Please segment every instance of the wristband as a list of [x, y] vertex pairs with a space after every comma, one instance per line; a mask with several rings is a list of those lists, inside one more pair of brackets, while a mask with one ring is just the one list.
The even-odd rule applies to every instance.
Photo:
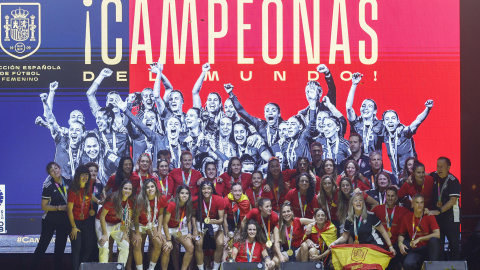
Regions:
[[265, 261], [267, 259], [271, 259], [270, 256], [268, 256], [268, 255], [264, 257]]
[[170, 239], [169, 241], [168, 239], [165, 241], [169, 242], [173, 241]]
[[71, 228], [73, 229], [78, 228], [75, 226], [73, 227]]

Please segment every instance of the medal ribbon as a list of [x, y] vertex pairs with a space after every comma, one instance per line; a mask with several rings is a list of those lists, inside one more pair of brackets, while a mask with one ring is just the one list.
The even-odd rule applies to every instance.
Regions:
[[287, 231], [287, 230], [289, 228], [285, 227], [285, 234], [286, 236], [289, 249], [290, 251], [291, 249], [292, 234], [293, 230], [293, 222], [292, 220], [292, 225], [290, 227], [290, 236]]
[[212, 198], [211, 196], [208, 209], [208, 211], [206, 205], [205, 200], [203, 200], [204, 210], [206, 214], [206, 218], [210, 217], [209, 216], [209, 214], [211, 206], [213, 200], [213, 196]]
[[413, 241], [415, 240], [415, 238], [417, 231], [421, 231], [420, 230], [419, 226], [423, 217], [423, 213], [419, 221], [418, 226], [415, 226], [415, 215], [413, 214], [412, 224], [413, 230], [412, 242]]
[[121, 225], [125, 226], [126, 225], [128, 220], [129, 220], [129, 205], [127, 200], [126, 203], [126, 204], [124, 208], [123, 209], [123, 213], [122, 218]]
[[267, 229], [265, 225], [265, 223], [263, 217], [261, 217], [262, 222], [264, 230], [267, 235], [267, 240], [270, 241], [270, 219], [269, 217], [268, 224], [268, 232], [267, 234]]
[[181, 232], [183, 221], [184, 223], [185, 213], [185, 207], [184, 205], [181, 217], [179, 221], [179, 227], [178, 232]]
[[63, 178], [62, 179], [62, 183], [64, 192], [62, 194], [62, 190], [60, 188], [59, 184], [55, 182], [55, 184], [58, 190], [62, 196], [66, 204], [67, 202], [67, 192], [65, 184]]
[[252, 262], [253, 258], [253, 254], [256, 242], [254, 240], [251, 250], [248, 249], [248, 242], [246, 239], [245, 248], [247, 252], [247, 258], [248, 262]]
[[391, 229], [391, 228], [393, 221], [394, 214], [396, 206], [395, 205], [392, 211], [391, 216], [389, 217], [387, 209], [387, 205], [385, 204], [386, 220], [388, 231], [392, 230]]
[[444, 185], [443, 183], [441, 190], [440, 187], [440, 181], [439, 179], [437, 183], [438, 191], [438, 202], [442, 202], [441, 201], [442, 194], [444, 190], [447, 186], [448, 179], [448, 175], [444, 182]]
[[302, 218], [306, 217], [305, 216], [305, 214], [307, 205], [306, 201], [305, 204], [303, 206], [303, 207], [302, 209], [302, 204], [301, 195], [299, 191], [298, 193], [299, 205], [300, 207]]
[[164, 186], [162, 182], [164, 180], [160, 179], [160, 181], [159, 181], [163, 191], [165, 194], [166, 196], [168, 192], [168, 181], [166, 177], [165, 179], [165, 183], [166, 189]]
[[84, 187], [83, 194], [83, 199], [81, 207], [81, 214], [83, 215], [85, 203], [86, 197], [85, 193], [85, 189]]
[[[354, 229], [355, 237], [355, 241], [358, 241], [357, 225], [356, 220], [355, 219], [354, 222]], [[358, 224], [358, 230], [360, 230], [361, 223], [363, 218], [363, 216], [360, 216], [360, 218]]]
[[153, 221], [156, 217], [158, 212], [157, 203], [157, 196], [155, 196], [154, 214], [152, 217], [151, 212], [150, 202], [149, 204], [148, 202], [148, 209], [147, 207], [148, 216], [147, 214], [148, 227], [152, 228], [152, 225]]
[[188, 181], [186, 181], [184, 172], [182, 169], [182, 173], [183, 183], [187, 186], [189, 186], [189, 182], [190, 184], [192, 170], [190, 169], [188, 177]]
[[233, 202], [232, 203], [232, 213], [233, 211], [234, 205], [237, 204], [237, 210], [235, 214], [233, 215], [235, 224], [235, 228], [237, 227], [238, 221], [240, 218], [239, 219], [240, 213], [240, 208], [238, 204], [239, 203]]

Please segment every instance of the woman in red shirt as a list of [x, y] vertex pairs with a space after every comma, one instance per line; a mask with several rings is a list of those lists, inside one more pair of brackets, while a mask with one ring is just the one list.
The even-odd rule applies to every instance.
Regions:
[[107, 182], [104, 189], [107, 195], [111, 188], [113, 192], [120, 190], [119, 189], [120, 185], [127, 179], [131, 181], [134, 189], [134, 194], [137, 194], [137, 189], [140, 185], [140, 180], [137, 174], [133, 174], [133, 163], [132, 159], [128, 156], [121, 158], [118, 165], [116, 173], [111, 176], [110, 177]]
[[226, 182], [222, 179], [219, 177], [217, 177], [217, 166], [215, 162], [207, 162], [205, 165], [205, 171], [204, 173], [205, 177], [203, 177], [199, 180], [197, 181], [197, 185], [199, 185], [204, 181], [208, 181], [212, 183], [216, 191], [217, 195], [221, 195], [219, 196], [224, 197], [227, 195]]
[[347, 161], [345, 165], [345, 176], [349, 178], [353, 185], [353, 189], [359, 188], [360, 190], [365, 191], [370, 189], [369, 185], [364, 183], [362, 179], [361, 178], [358, 164], [354, 159]]
[[262, 262], [262, 256], [265, 260], [266, 269], [274, 269], [275, 265], [268, 254], [265, 244], [266, 242], [266, 237], [262, 230], [257, 222], [253, 220], [249, 220], [244, 229], [239, 241], [235, 243], [231, 251], [233, 259], [237, 262]]
[[151, 253], [151, 259], [149, 267], [149, 270], [153, 270], [160, 255], [162, 245], [165, 241], [160, 224], [163, 224], [163, 213], [164, 209], [167, 205], [166, 197], [159, 193], [156, 179], [150, 178], [144, 182], [140, 193], [137, 199], [135, 209], [133, 234], [132, 239], [134, 257], [137, 269], [143, 269], [143, 253], [145, 240], [147, 235], [153, 240], [149, 242], [153, 244], [153, 249]]
[[216, 249], [214, 255], [214, 270], [218, 270], [222, 260], [224, 240], [224, 235], [221, 227], [224, 221], [224, 203], [223, 198], [217, 195], [212, 183], [205, 180], [200, 186], [200, 190], [198, 194], [198, 198], [194, 204], [195, 214], [192, 218], [194, 228], [193, 229], [193, 235], [195, 242], [195, 256], [199, 270], [203, 270], [204, 256], [203, 245], [204, 237], [206, 233], [213, 237], [216, 245]]
[[182, 245], [186, 249], [182, 264], [182, 270], [187, 270], [193, 256], [194, 249], [192, 233], [192, 224], [191, 222], [193, 213], [192, 199], [190, 189], [186, 186], [182, 185], [176, 188], [176, 196], [169, 202], [165, 212], [165, 216], [163, 220], [163, 230], [165, 233], [166, 242], [163, 248], [163, 252], [161, 260], [162, 268], [167, 270], [170, 258], [170, 254], [173, 248], [172, 240], [174, 240]]
[[159, 183], [160, 192], [168, 199], [172, 198], [173, 194], [173, 193], [171, 189], [173, 189], [173, 184], [172, 180], [167, 178], [169, 171], [169, 164], [168, 160], [164, 159], [159, 159], [157, 163], [157, 164]]
[[257, 203], [256, 203], [259, 198], [269, 198], [272, 202], [274, 198], [271, 190], [267, 192], [266, 192], [264, 188], [266, 184], [263, 183], [263, 173], [260, 171], [254, 171], [252, 174], [252, 187], [247, 190], [245, 192], [250, 202], [251, 206], [251, 208], [253, 208], [257, 207]]
[[112, 237], [117, 243], [119, 251], [118, 258], [118, 262], [125, 264], [128, 258], [129, 250], [129, 231], [132, 218], [133, 200], [133, 185], [129, 180], [125, 180], [120, 187], [119, 191], [115, 192], [107, 198], [107, 200], [96, 216], [95, 224], [95, 228], [98, 240], [99, 252], [99, 263], [107, 263], [109, 260], [109, 237]]
[[315, 193], [315, 186], [314, 181], [311, 175], [306, 173], [301, 173], [296, 181], [296, 188], [289, 191], [285, 197], [285, 203], [289, 202], [292, 208], [294, 215], [299, 217], [306, 218], [313, 218], [313, 213], [318, 207], [318, 202]]
[[224, 199], [225, 207], [225, 215], [223, 227], [224, 227], [225, 233], [228, 236], [229, 231], [236, 232], [241, 225], [242, 220], [245, 216], [251, 209], [249, 200], [247, 196], [243, 192], [242, 187], [240, 183], [233, 183], [231, 191]]
[[296, 218], [293, 213], [290, 203], [284, 203], [280, 209], [279, 224], [274, 229], [274, 233], [275, 245], [274, 243], [275, 254], [274, 261], [277, 266], [283, 262], [308, 261], [308, 247], [300, 247], [305, 233], [304, 226], [314, 222], [314, 219]]
[[227, 172], [224, 173], [219, 176], [225, 183], [226, 190], [227, 195], [229, 193], [231, 189], [231, 185], [235, 182], [237, 182], [241, 183], [243, 190], [247, 190], [251, 185], [251, 174], [242, 172], [242, 164], [240, 158], [236, 157], [232, 157], [229, 161], [227, 168]]
[[332, 180], [333, 178], [338, 186], [338, 184], [341, 178], [338, 174], [337, 176], [337, 166], [334, 160], [328, 158], [324, 160], [323, 161], [320, 168], [320, 178], [323, 178], [323, 176], [328, 175], [332, 177]]
[[264, 188], [264, 191], [273, 193], [274, 197], [272, 201], [272, 207], [273, 211], [278, 211], [278, 206], [284, 203], [285, 197], [289, 190], [292, 185], [289, 177], [287, 172], [282, 172], [280, 164], [278, 158], [272, 156], [268, 163], [266, 180], [266, 184]]
[[307, 234], [306, 239], [301, 245], [308, 247], [309, 253], [308, 257], [309, 261], [325, 261], [324, 265], [329, 265], [331, 270], [333, 267], [330, 262], [331, 262], [331, 257], [329, 257], [330, 251], [328, 248], [331, 243], [337, 240], [337, 230], [334, 224], [329, 221], [326, 212], [322, 208], [315, 210], [315, 224], [309, 224], [307, 228]]
[[89, 170], [85, 165], [80, 165], [75, 171], [74, 179], [69, 187], [68, 196], [67, 212], [72, 230], [70, 234], [72, 251], [72, 265], [74, 270], [79, 269], [80, 263], [88, 261], [92, 250], [94, 238], [90, 237], [93, 233], [94, 229], [93, 223], [88, 220], [91, 210], [95, 215], [94, 209], [90, 210], [91, 200], [95, 201], [96, 203], [100, 202], [92, 195], [92, 183]]
[[284, 171], [284, 172], [289, 178], [292, 185], [296, 184], [295, 180], [298, 179], [299, 175], [303, 173], [306, 173], [312, 176], [314, 183], [315, 193], [317, 193], [320, 188], [320, 178], [313, 173], [310, 163], [307, 157], [298, 157], [296, 164], [296, 168], [294, 169], [288, 169]]
[[149, 154], [147, 153], [142, 153], [139, 157], [135, 165], [134, 171], [133, 174], [138, 176], [141, 180], [139, 184], [140, 184], [139, 189], [137, 186], [137, 194], [139, 193], [141, 188], [142, 188], [143, 184], [146, 180], [151, 178], [155, 179], [157, 185], [160, 189], [160, 183], [158, 179], [153, 173], [152, 160]]
[[320, 208], [324, 210], [326, 214], [328, 219], [339, 229], [340, 224], [339, 219], [337, 215], [338, 203], [338, 192], [339, 192], [334, 176], [326, 175], [321, 178], [321, 186], [320, 191], [317, 197]]

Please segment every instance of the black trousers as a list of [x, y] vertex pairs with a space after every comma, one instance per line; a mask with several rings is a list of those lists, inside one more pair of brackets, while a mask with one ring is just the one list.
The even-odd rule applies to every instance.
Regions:
[[440, 238], [441, 260], [446, 260], [444, 253], [445, 237], [447, 237], [449, 244], [450, 253], [449, 254], [449, 261], [455, 261], [460, 260], [460, 222], [454, 222], [453, 220], [437, 219], [437, 222], [440, 228]]
[[403, 264], [403, 268], [406, 270], [412, 270], [421, 269], [423, 262], [427, 260], [434, 261], [438, 261], [440, 257], [440, 247], [439, 242], [440, 242], [438, 238], [433, 237], [428, 241], [428, 245], [416, 248], [412, 250], [410, 247], [409, 242], [405, 244], [409, 247], [407, 251], [409, 253], [405, 257]]
[[42, 220], [42, 225], [40, 237], [39, 242], [34, 252], [31, 264], [31, 269], [38, 269], [41, 260], [45, 253], [52, 238], [54, 233], [56, 234], [55, 242], [54, 255], [54, 270], [61, 270], [65, 248], [68, 236], [71, 228], [66, 212], [65, 213], [52, 215], [52, 213], [48, 213], [45, 219]]
[[71, 238], [72, 256], [72, 266], [74, 270], [79, 270], [80, 263], [89, 261], [91, 253], [93, 249], [93, 242], [97, 241], [93, 236], [94, 227], [91, 221], [87, 218], [87, 219], [82, 221], [78, 220], [75, 220], [76, 227], [81, 231], [77, 232], [77, 236], [75, 240]]

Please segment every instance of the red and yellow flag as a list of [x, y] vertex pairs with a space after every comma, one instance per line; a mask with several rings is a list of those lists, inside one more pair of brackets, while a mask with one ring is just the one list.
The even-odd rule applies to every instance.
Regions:
[[388, 265], [393, 255], [392, 253], [385, 250], [377, 246], [368, 244], [346, 244], [344, 245], [337, 245], [332, 247], [332, 262], [335, 270], [365, 269], [377, 269], [381, 270], [385, 269]]

